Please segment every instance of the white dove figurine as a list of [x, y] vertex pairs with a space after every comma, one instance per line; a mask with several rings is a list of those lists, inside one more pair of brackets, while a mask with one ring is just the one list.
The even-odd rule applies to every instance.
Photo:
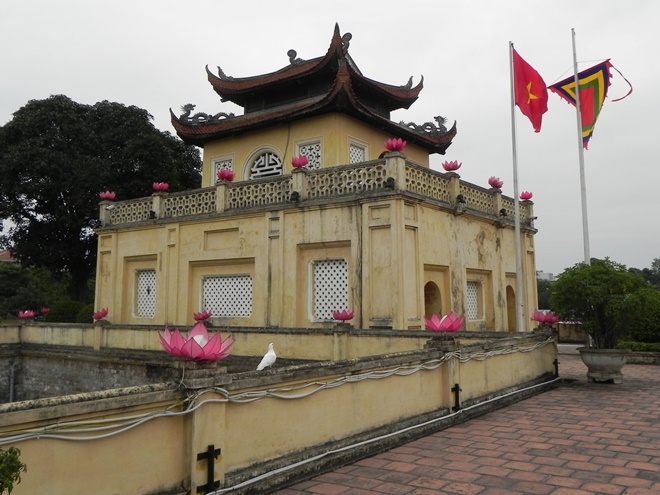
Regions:
[[269, 343], [268, 350], [262, 359], [257, 368], [257, 370], [262, 370], [267, 367], [271, 366], [275, 363], [276, 359], [276, 354], [273, 347], [273, 343]]

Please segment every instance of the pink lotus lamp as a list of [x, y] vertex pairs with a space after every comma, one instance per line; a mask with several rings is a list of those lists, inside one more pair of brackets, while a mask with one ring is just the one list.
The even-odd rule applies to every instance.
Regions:
[[445, 161], [442, 165], [443, 169], [448, 172], [456, 171], [457, 170], [461, 168], [462, 164], [463, 163], [458, 163], [456, 159], [452, 161]]
[[235, 177], [235, 173], [233, 171], [226, 169], [222, 169], [218, 171], [217, 175], [217, 179], [220, 181], [232, 182], [233, 181]]
[[488, 179], [488, 183], [492, 188], [499, 189], [503, 186], [503, 181], [501, 181], [498, 177], [492, 176]]
[[301, 168], [307, 165], [308, 164], [308, 160], [306, 156], [302, 155], [297, 157], [293, 157], [291, 162], [293, 167], [297, 169]]
[[523, 191], [520, 195], [520, 199], [524, 201], [531, 200], [533, 196], [533, 195], [531, 192], [527, 191]]
[[167, 192], [169, 188], [169, 184], [164, 182], [154, 182], [153, 185], [153, 189], [157, 192]]
[[424, 318], [425, 325], [426, 329], [435, 332], [448, 332], [453, 333], [459, 331], [463, 323], [464, 319], [463, 317], [457, 317], [453, 312], [440, 318], [435, 314], [429, 319]]
[[193, 314], [193, 319], [196, 321], [203, 321], [209, 319], [212, 315], [213, 314], [209, 311], [204, 311], [206, 310]]
[[354, 318], [354, 314], [353, 311], [348, 310], [344, 310], [342, 311], [333, 311], [332, 314], [334, 320], [342, 321], [343, 322], [348, 321]]
[[385, 148], [390, 152], [399, 152], [403, 151], [407, 143], [407, 142], [399, 138], [389, 138], [385, 143]]
[[45, 315], [49, 313], [50, 312], [50, 308], [46, 307], [45, 307], [40, 310], [40, 311], [42, 315]]
[[229, 356], [229, 350], [234, 342], [231, 336], [227, 337], [225, 340], [221, 340], [221, 334], [218, 332], [210, 338], [205, 325], [200, 321], [193, 328], [185, 338], [176, 328], [172, 333], [167, 327], [159, 337], [163, 349], [174, 357], [181, 357], [191, 359], [197, 361], [204, 361], [211, 362], [220, 360]]
[[108, 310], [109, 309], [105, 308], [97, 312], [94, 312], [92, 315], [94, 321], [98, 321], [104, 318], [108, 315]]
[[25, 310], [27, 311], [19, 311], [18, 316], [19, 318], [24, 319], [30, 319], [34, 318], [35, 314], [34, 311], [30, 310]]
[[110, 201], [114, 200], [116, 196], [115, 192], [107, 191], [106, 191], [99, 193], [100, 200], [106, 200]]
[[559, 318], [550, 311], [544, 312], [535, 310], [531, 318], [533, 320], [538, 322], [542, 324], [552, 325], [558, 322]]

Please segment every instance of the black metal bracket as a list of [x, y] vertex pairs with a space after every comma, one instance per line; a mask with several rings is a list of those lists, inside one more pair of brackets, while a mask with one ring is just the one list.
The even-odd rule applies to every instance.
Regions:
[[214, 462], [221, 453], [221, 448], [216, 449], [213, 445], [209, 445], [206, 451], [201, 453], [197, 454], [197, 461], [207, 460], [207, 484], [198, 486], [196, 491], [199, 493], [211, 493], [221, 486], [219, 481], [214, 481]]
[[460, 400], [460, 393], [462, 390], [457, 382], [450, 390], [454, 393], [454, 398], [455, 404], [452, 408], [452, 411], [455, 412], [459, 411], [461, 409]]
[[555, 377], [559, 377], [559, 363], [558, 359], [555, 359], [553, 362], [555, 369]]

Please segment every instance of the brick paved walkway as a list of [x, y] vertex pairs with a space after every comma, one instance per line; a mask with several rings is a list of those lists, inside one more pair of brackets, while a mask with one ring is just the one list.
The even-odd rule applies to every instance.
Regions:
[[660, 366], [626, 364], [623, 384], [589, 384], [586, 379], [586, 369], [577, 354], [560, 354], [560, 376], [577, 380], [550, 391], [404, 445], [274, 493], [281, 495], [437, 495], [441, 494], [480, 495], [530, 494], [549, 495], [660, 495]]

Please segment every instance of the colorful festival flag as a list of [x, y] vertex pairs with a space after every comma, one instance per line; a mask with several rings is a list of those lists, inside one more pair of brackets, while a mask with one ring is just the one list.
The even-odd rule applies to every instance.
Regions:
[[523, 114], [528, 117], [533, 126], [535, 132], [539, 133], [542, 121], [542, 116], [547, 110], [548, 93], [545, 83], [540, 75], [513, 49], [514, 100], [515, 103], [520, 109]]
[[[595, 124], [607, 95], [611, 77], [610, 68], [614, 68], [608, 60], [578, 73], [582, 137], [583, 147], [587, 150], [589, 141], [593, 134]], [[574, 75], [550, 86], [549, 89], [574, 106], [576, 105], [576, 96]], [[632, 91], [632, 85], [629, 91], [624, 97], [612, 101], [618, 101], [628, 96]], [[629, 85], [631, 84], [624, 78]]]

